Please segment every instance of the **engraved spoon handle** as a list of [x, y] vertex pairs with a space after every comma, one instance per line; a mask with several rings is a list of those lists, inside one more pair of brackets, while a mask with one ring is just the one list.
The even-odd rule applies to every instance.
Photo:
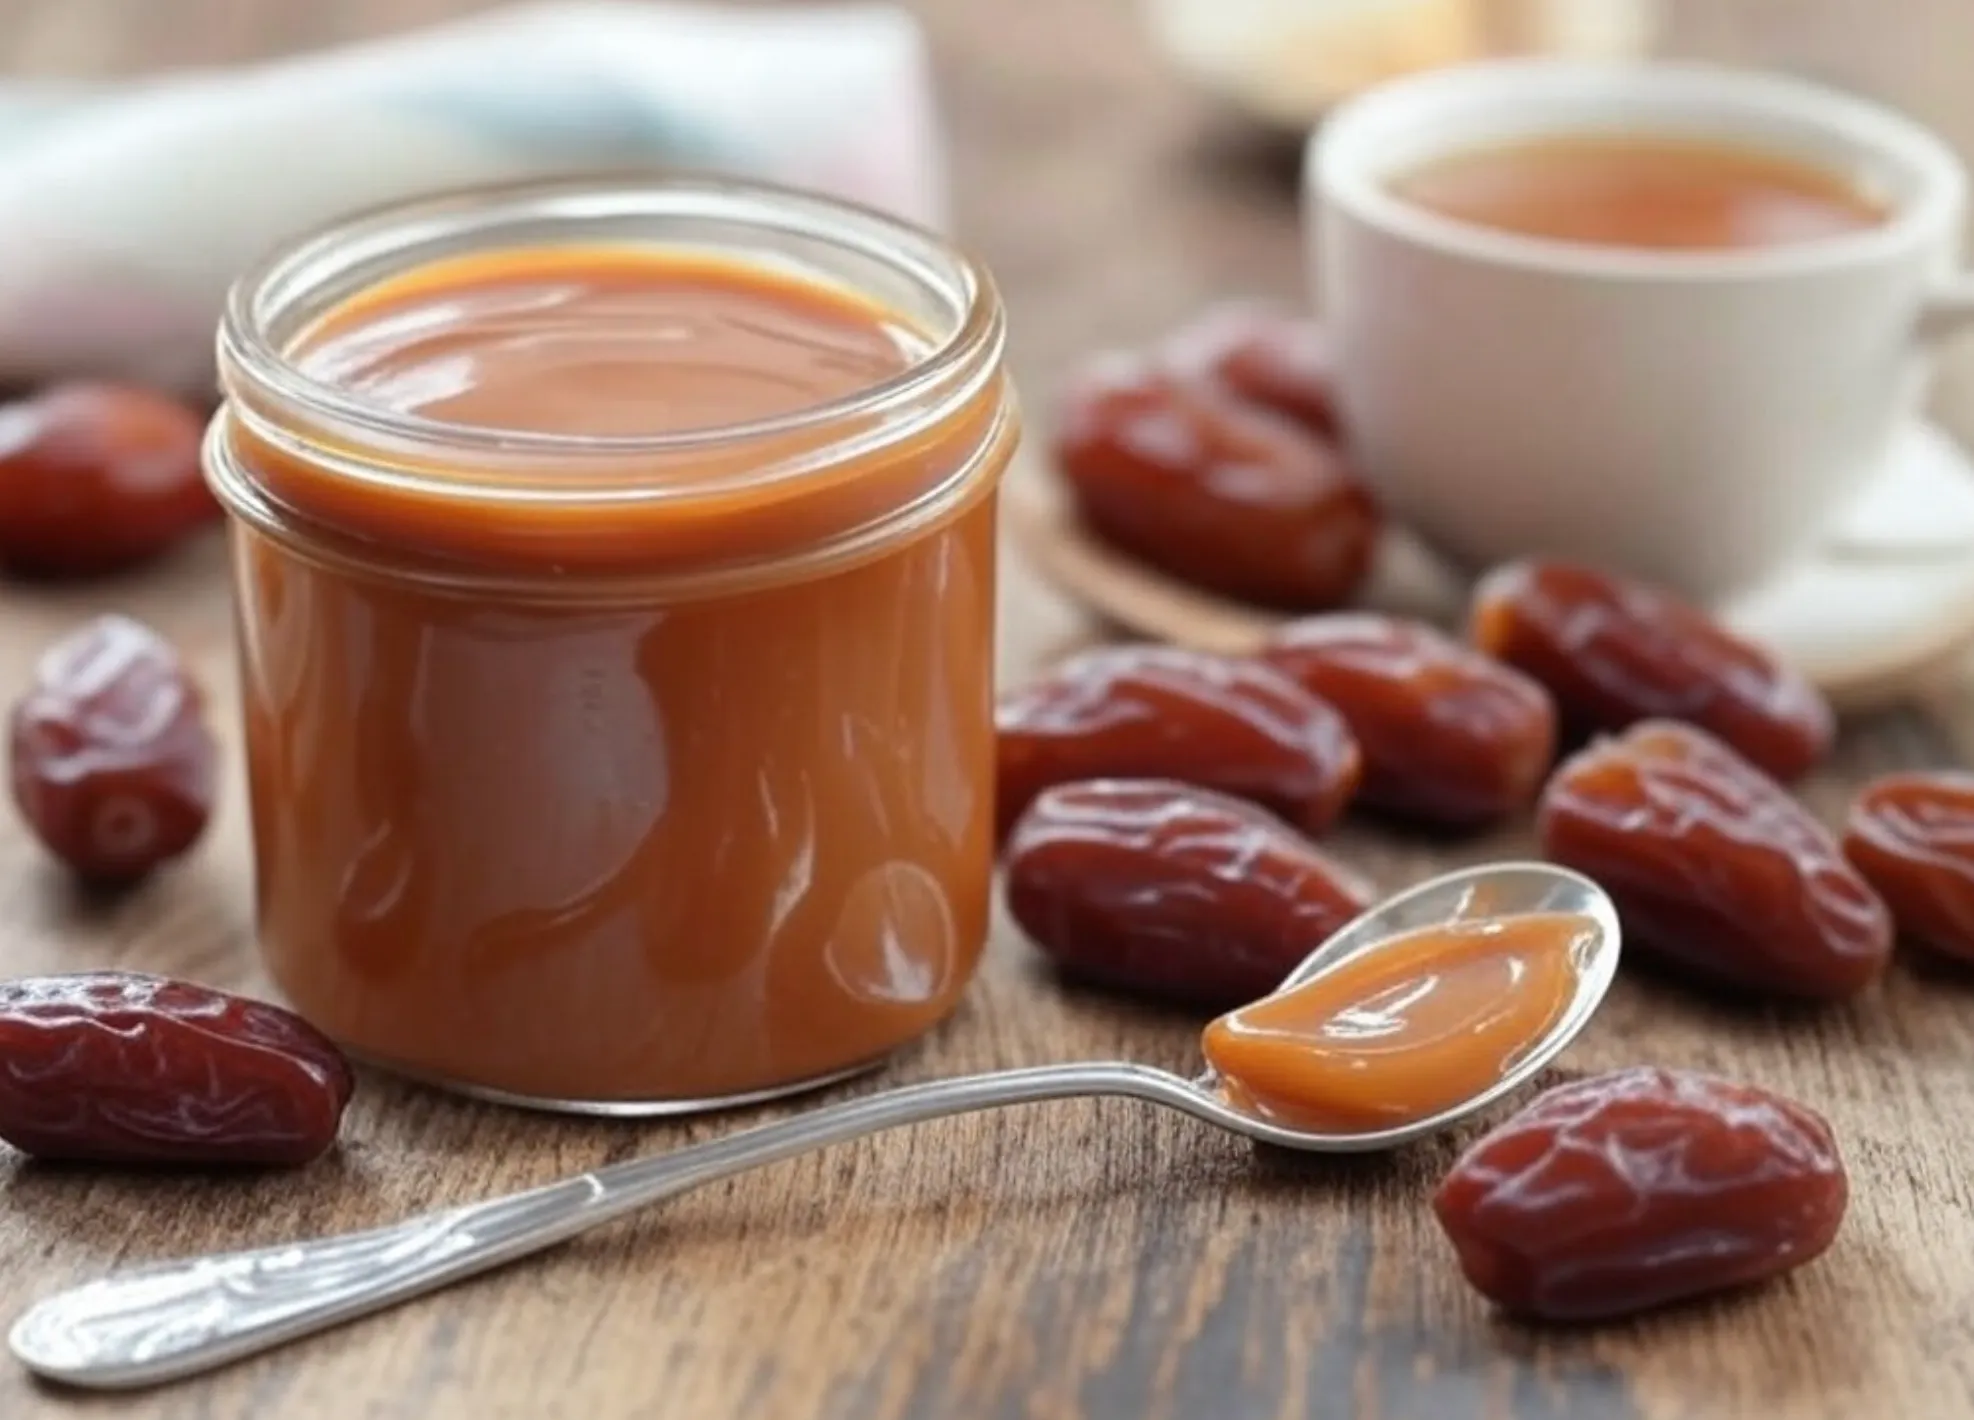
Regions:
[[614, 1164], [557, 1183], [471, 1205], [428, 1213], [379, 1229], [136, 1268], [55, 1295], [24, 1312], [9, 1334], [11, 1349], [33, 1371], [52, 1380], [95, 1389], [129, 1389], [186, 1377], [425, 1293], [556, 1244], [633, 1210], [749, 1169], [895, 1127], [999, 1106], [1087, 1095], [1120, 1095], [1149, 1100], [1225, 1125], [1226, 1108], [1198, 1087], [1166, 1071], [1121, 1062], [1073, 1064], [1007, 1071], [914, 1085], [836, 1104], [666, 1154]]

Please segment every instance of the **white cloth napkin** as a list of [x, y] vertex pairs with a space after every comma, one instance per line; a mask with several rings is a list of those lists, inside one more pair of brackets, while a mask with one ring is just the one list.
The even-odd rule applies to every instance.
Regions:
[[911, 18], [884, 4], [851, 4], [740, 11], [631, 0], [567, 0], [507, 10], [398, 38], [247, 68], [176, 74], [121, 84], [0, 84], [0, 380], [32, 382], [65, 374], [120, 375], [189, 388], [209, 378], [213, 329], [230, 280], [283, 240], [368, 205], [453, 187], [641, 165], [726, 171], [831, 192], [936, 226], [944, 219], [943, 159], [921, 38]]

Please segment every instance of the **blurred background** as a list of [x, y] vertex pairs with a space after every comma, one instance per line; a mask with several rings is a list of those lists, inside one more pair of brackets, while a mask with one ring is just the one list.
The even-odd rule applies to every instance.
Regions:
[[[917, 99], [842, 123], [845, 130], [939, 153], [952, 228], [998, 278], [1010, 313], [1014, 367], [1033, 431], [1047, 428], [1061, 377], [1095, 349], [1151, 340], [1221, 297], [1256, 295], [1301, 300], [1305, 288], [1295, 185], [1307, 129], [1338, 94], [1404, 70], [1496, 52], [1539, 49], [1694, 57], [1792, 71], [1888, 101], [1940, 129], [1962, 153], [1974, 153], [1974, 98], [1965, 57], [1974, 53], [1974, 4], [1966, 0], [1356, 0], [1054, 0], [1014, 5], [985, 0], [897, 0], [922, 36], [940, 134], [928, 144], [895, 131], [916, 125]], [[394, 37], [503, 6], [484, 0], [0, 0], [0, 66], [18, 78], [103, 78], [236, 64]], [[1009, 568], [1005, 655], [1017, 663], [1088, 628], [1017, 564]], [[1974, 408], [1974, 349], [1949, 350], [1934, 401], [1948, 427], [1964, 438], [1974, 430], [1957, 412]], [[711, 2], [709, 10], [803, 14], [821, 28], [790, 42], [796, 56], [836, 27], [852, 30], [860, 19], [834, 4]], [[646, 85], [663, 91], [682, 65]]]
[[[1974, 151], [1974, 98], [1966, 59], [1974, 53], [1974, 5], [1965, 0], [1210, 0], [1064, 0], [1008, 5], [991, 0], [899, 0], [924, 28], [946, 133], [955, 228], [998, 275], [1011, 311], [1018, 369], [1031, 411], [1046, 415], [1052, 381], [1092, 346], [1151, 337], [1216, 297], [1247, 292], [1298, 296], [1302, 287], [1293, 188], [1299, 135], [1286, 132], [1301, 104], [1313, 114], [1337, 85], [1478, 48], [1535, 43], [1647, 47], [1656, 52], [1760, 65], [1809, 75], [1888, 100], [1941, 129], [1964, 152]], [[0, 0], [0, 62], [14, 75], [100, 76], [243, 61], [408, 31], [496, 5], [484, 0]], [[1943, 399], [1969, 387], [1966, 354], [1947, 368]]]

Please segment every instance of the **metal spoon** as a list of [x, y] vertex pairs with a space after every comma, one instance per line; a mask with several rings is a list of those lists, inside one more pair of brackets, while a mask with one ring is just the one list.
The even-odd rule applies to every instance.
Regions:
[[882, 1130], [991, 1107], [1081, 1096], [1127, 1096], [1170, 1107], [1267, 1144], [1310, 1151], [1357, 1152], [1389, 1149], [1446, 1129], [1524, 1084], [1580, 1032], [1606, 993], [1617, 964], [1621, 932], [1612, 903], [1594, 882], [1566, 870], [1538, 863], [1508, 863], [1463, 870], [1432, 880], [1377, 905], [1319, 946], [1284, 983], [1283, 990], [1399, 934], [1453, 921], [1536, 912], [1581, 913], [1599, 928], [1568, 1007], [1551, 1030], [1499, 1080], [1453, 1108], [1400, 1127], [1346, 1135], [1305, 1132], [1244, 1113], [1228, 1102], [1211, 1072], [1196, 1079], [1126, 1062], [1075, 1063], [1005, 1071], [915, 1085], [830, 1105], [716, 1140], [606, 1167], [534, 1190], [427, 1214], [370, 1231], [141, 1267], [59, 1294], [23, 1313], [8, 1336], [12, 1351], [29, 1369], [49, 1379], [96, 1389], [130, 1389], [193, 1375], [410, 1298], [567, 1240], [585, 1230], [708, 1182]]

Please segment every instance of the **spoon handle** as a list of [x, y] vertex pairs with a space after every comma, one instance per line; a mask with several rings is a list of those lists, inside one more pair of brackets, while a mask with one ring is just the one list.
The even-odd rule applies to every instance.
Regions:
[[1167, 1072], [1122, 1062], [1071, 1064], [992, 1073], [909, 1086], [828, 1106], [701, 1144], [604, 1167], [557, 1183], [360, 1232], [140, 1267], [58, 1294], [24, 1312], [8, 1335], [12, 1351], [31, 1371], [53, 1380], [94, 1389], [129, 1389], [186, 1377], [425, 1293], [556, 1244], [633, 1210], [737, 1173], [890, 1128], [991, 1107], [1087, 1095], [1124, 1095], [1150, 1100], [1218, 1121], [1223, 1111], [1194, 1085]]

